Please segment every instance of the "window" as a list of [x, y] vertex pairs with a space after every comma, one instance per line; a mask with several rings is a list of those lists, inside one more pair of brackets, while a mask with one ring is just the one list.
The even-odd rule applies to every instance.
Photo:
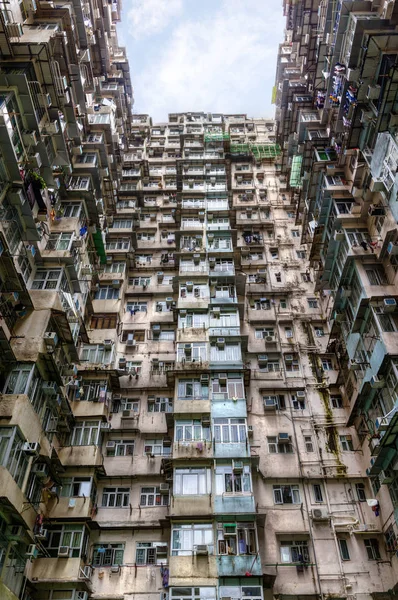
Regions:
[[285, 366], [286, 372], [298, 372], [299, 370], [299, 362], [295, 355], [289, 355], [285, 354], [284, 356]]
[[216, 443], [246, 443], [246, 418], [217, 418], [213, 420], [214, 438]]
[[211, 470], [206, 468], [178, 469], [175, 470], [174, 489], [175, 495], [203, 495], [211, 493]]
[[152, 401], [150, 402], [148, 397], [148, 412], [157, 412], [168, 413], [172, 411], [172, 398], [166, 397], [156, 397], [154, 402]]
[[266, 362], [261, 361], [261, 356], [260, 354], [258, 358], [259, 362], [259, 370], [263, 372], [279, 372], [281, 369], [280, 362], [278, 358], [274, 358], [268, 357], [268, 361]]
[[268, 436], [267, 438], [268, 448], [268, 452], [273, 454], [276, 453], [293, 453], [293, 447], [291, 443], [279, 443], [278, 440], [277, 436]]
[[311, 282], [311, 276], [309, 272], [304, 272], [306, 273], [301, 273], [301, 277], [303, 282], [307, 282], [307, 283]]
[[311, 435], [306, 435], [305, 437], [304, 435], [305, 448], [307, 453], [311, 453], [314, 452], [313, 439]]
[[73, 233], [55, 233], [49, 235], [45, 249], [51, 251], [51, 250], [56, 251], [66, 251], [70, 249], [70, 245], [73, 238]]
[[341, 559], [346, 561], [350, 560], [350, 556], [346, 539], [340, 538], [338, 540], [340, 552]]
[[280, 545], [281, 563], [309, 563], [309, 553], [308, 548], [307, 541], [281, 541]]
[[112, 262], [112, 263], [104, 265], [103, 268], [103, 272], [106, 273], [117, 273], [121, 274], [124, 273], [126, 267], [126, 263], [122, 262]]
[[267, 327], [265, 328], [255, 329], [255, 339], [265, 339], [269, 337], [274, 338], [275, 334], [274, 328], [272, 327]]
[[115, 250], [129, 250], [130, 246], [130, 239], [128, 238], [113, 238], [115, 239], [110, 239], [105, 245], [106, 249], [110, 251]]
[[186, 362], [184, 361], [192, 362], [204, 360], [204, 362], [207, 358], [207, 344], [204, 342], [195, 342], [188, 344], [178, 344], [177, 353], [177, 358], [178, 362]]
[[151, 280], [151, 277], [130, 277], [128, 281], [128, 284], [134, 286], [141, 286], [145, 287], [149, 285]]
[[[134, 452], [134, 440], [130, 439], [126, 439], [124, 440], [110, 440], [108, 441], [114, 443], [114, 447], [107, 447], [107, 456], [113, 457], [126, 456], [133, 456]], [[127, 410], [132, 410], [131, 408]]]
[[30, 289], [37, 290], [58, 290], [61, 279], [65, 280], [65, 276], [62, 269], [53, 269], [51, 270], [37, 269]]
[[223, 347], [216, 345], [211, 345], [210, 352], [210, 360], [217, 362], [229, 362], [233, 363], [237, 361], [242, 361], [241, 348], [240, 343], [225, 343]]
[[95, 545], [93, 549], [93, 556], [92, 563], [94, 567], [106, 567], [122, 565], [124, 556], [124, 544], [109, 544], [107, 543], [103, 545]]
[[242, 473], [234, 473], [232, 467], [233, 466], [216, 466], [215, 477], [216, 495], [221, 495], [225, 493], [237, 494], [238, 493], [251, 493], [252, 490], [251, 483], [250, 465], [244, 465]]
[[322, 503], [323, 502], [323, 498], [322, 487], [320, 484], [315, 484], [313, 485], [314, 501], [318, 503]]
[[279, 272], [277, 273], [275, 273], [275, 279], [277, 283], [281, 283], [282, 281], [281, 273]]
[[318, 307], [318, 300], [315, 298], [309, 298], [307, 299], [308, 305], [308, 307], [312, 309], [317, 309]]
[[[130, 219], [115, 219], [112, 224], [112, 228], [122, 228], [131, 229], [132, 227], [132, 220]], [[142, 239], [138, 237], [141, 234], [137, 234], [137, 239]]]
[[124, 487], [105, 487], [103, 490], [101, 507], [123, 508], [129, 507], [130, 497], [130, 488]]
[[276, 248], [270, 248], [270, 251], [271, 259], [275, 260], [278, 259], [279, 255], [278, 249]]
[[297, 238], [301, 236], [300, 235], [299, 230], [291, 230], [291, 234], [293, 238]]
[[212, 554], [214, 550], [213, 527], [211, 523], [200, 523], [196, 524], [191, 524], [173, 525], [172, 530], [172, 556], [186, 556], [191, 555], [196, 552], [196, 547], [200, 545], [205, 545], [208, 547], [208, 551]]
[[396, 332], [396, 326], [391, 314], [384, 312], [384, 307], [373, 307], [374, 314], [375, 314], [378, 322], [383, 332]]
[[383, 266], [378, 264], [373, 265], [366, 265], [365, 271], [370, 285], [387, 285], [388, 283], [386, 275]]
[[370, 539], [365, 539], [364, 542], [368, 557], [369, 560], [381, 560], [381, 556], [379, 550], [379, 543], [377, 539], [373, 538], [368, 538]]
[[92, 483], [92, 479], [89, 477], [73, 477], [69, 478], [62, 478], [60, 497], [81, 497], [90, 498], [94, 487]]
[[17, 259], [18, 265], [25, 284], [27, 283], [30, 277], [32, 272], [32, 268], [28, 259], [26, 256], [20, 255]]
[[152, 507], [155, 506], [167, 506], [169, 502], [169, 494], [160, 494], [160, 487], [148, 486], [146, 487], [142, 487], [140, 493], [140, 506]]
[[70, 443], [71, 446], [77, 446], [98, 445], [100, 437], [100, 421], [84, 421], [76, 424], [71, 434], [71, 438]]
[[263, 400], [265, 408], [275, 406], [280, 410], [284, 410], [286, 407], [285, 399], [284, 395], [278, 395], [274, 394], [272, 395], [263, 395]]
[[216, 600], [216, 588], [210, 587], [197, 587], [193, 588], [187, 587], [182, 588], [173, 587], [171, 590], [171, 600]]
[[203, 426], [201, 419], [197, 420], [188, 420], [184, 421], [178, 420], [175, 423], [175, 441], [210, 441], [210, 426]]
[[284, 330], [285, 336], [287, 339], [291, 339], [293, 336], [293, 331], [291, 327], [285, 327]]
[[207, 382], [201, 382], [199, 378], [197, 379], [183, 379], [178, 381], [178, 400], [200, 400], [209, 398], [209, 386]]
[[305, 259], [306, 257], [306, 252], [303, 250], [296, 250], [296, 255], [298, 259]]
[[107, 364], [111, 363], [113, 356], [113, 349], [107, 349], [102, 345], [83, 345], [80, 358], [82, 362]]
[[331, 407], [334, 408], [343, 408], [343, 406], [342, 397], [338, 395], [331, 395], [330, 398]]
[[16, 427], [0, 427], [0, 464], [6, 468], [17, 484], [20, 488], [22, 486], [29, 463], [29, 459], [22, 450], [24, 440]]
[[73, 524], [71, 525], [66, 525], [55, 530], [50, 530], [47, 539], [42, 542], [44, 547], [46, 548], [50, 557], [56, 558], [60, 547], [65, 546], [69, 548], [69, 558], [80, 558], [83, 548], [86, 548], [87, 538], [85, 527], [83, 525], [79, 526], [78, 524]]
[[394, 526], [390, 525], [386, 530], [384, 535], [385, 535], [386, 546], [388, 552], [395, 552], [397, 548], [397, 538], [396, 534], [394, 530]]
[[248, 523], [241, 522], [237, 523], [217, 523], [217, 551], [219, 555], [248, 555], [257, 553], [256, 531], [254, 523]]
[[91, 316], [90, 327], [92, 329], [116, 329], [117, 317], [116, 315], [110, 315], [105, 314], [101, 315]]
[[118, 300], [119, 298], [119, 289], [115, 288], [112, 286], [101, 286], [96, 292], [94, 298], [94, 299], [99, 300]]
[[365, 485], [362, 483], [357, 483], [355, 484], [357, 499], [361, 502], [366, 502], [366, 498]]
[[354, 451], [353, 443], [351, 435], [341, 435], [340, 437], [339, 435], [340, 441], [340, 443], [343, 451]]
[[144, 450], [144, 454], [148, 455], [150, 454], [156, 456], [165, 455], [169, 455], [171, 452], [171, 448], [167, 445], [163, 445], [163, 440], [155, 439], [151, 439], [149, 440], [145, 440]]
[[152, 564], [160, 565], [167, 562], [167, 545], [161, 542], [137, 542], [136, 547], [136, 564], [139, 565], [154, 565]]
[[286, 310], [287, 308], [287, 299], [280, 299], [279, 304], [280, 309], [282, 310]]
[[126, 312], [131, 312], [129, 313], [133, 316], [135, 313], [140, 312], [147, 312], [147, 302], [128, 302], [126, 306]]
[[300, 494], [298, 485], [273, 485], [274, 504], [300, 504], [301, 502]]
[[60, 207], [60, 209], [61, 213], [64, 218], [78, 218], [80, 214], [82, 206], [80, 203], [62, 203]]

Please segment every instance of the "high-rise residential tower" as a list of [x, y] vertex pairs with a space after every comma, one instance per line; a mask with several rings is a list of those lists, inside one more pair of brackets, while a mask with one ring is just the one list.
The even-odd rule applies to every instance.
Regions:
[[397, 10], [394, 2], [307, 0], [285, 3], [286, 32], [278, 54], [275, 89], [276, 119], [252, 119], [245, 114], [171, 113], [167, 122], [153, 124], [149, 115], [135, 113], [128, 61], [116, 38], [119, 2], [23, 2], [6, 4], [0, 16], [0, 600], [250, 600], [393, 600], [397, 590], [398, 407], [397, 215]]

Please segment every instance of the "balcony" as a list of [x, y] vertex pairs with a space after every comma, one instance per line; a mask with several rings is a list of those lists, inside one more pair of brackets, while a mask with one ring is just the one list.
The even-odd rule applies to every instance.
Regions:
[[181, 415], [196, 415], [201, 416], [205, 414], [210, 414], [211, 408], [210, 399], [198, 398], [193, 400], [189, 399], [176, 399], [174, 402], [174, 411], [173, 409], [174, 416]]
[[94, 401], [74, 401], [70, 402], [70, 404], [74, 417], [83, 418], [89, 420], [95, 417], [98, 418], [104, 417], [108, 415], [109, 409], [108, 403], [104, 402]]
[[[63, 497], [57, 498], [53, 496], [46, 502], [46, 518], [55, 519], [70, 519], [72, 518], [77, 520], [86, 519], [91, 519], [93, 506], [91, 499], [84, 497], [74, 497], [76, 498]], [[70, 500], [73, 500], [73, 506], [70, 505]]]
[[179, 517], [183, 518], [188, 517], [197, 517], [198, 515], [205, 516], [212, 516], [214, 511], [213, 508], [213, 499], [211, 494], [207, 494], [203, 495], [188, 496], [190, 495], [177, 496], [173, 495], [171, 499], [170, 512], [170, 517]]
[[169, 585], [181, 585], [185, 583], [190, 585], [194, 582], [195, 586], [202, 586], [217, 585], [217, 569], [216, 556], [206, 555], [205, 556], [197, 555], [194, 550], [191, 556], [170, 556], [169, 561], [170, 576]]
[[215, 458], [220, 458], [224, 459], [231, 458], [245, 458], [250, 457], [250, 449], [248, 441], [241, 443], [215, 443], [214, 450], [214, 454]]
[[261, 560], [259, 555], [221, 556], [217, 556], [216, 558], [218, 570], [218, 577], [245, 577], [245, 573], [249, 573], [253, 576], [261, 576], [262, 574]]
[[55, 583], [82, 582], [82, 571], [84, 564], [81, 558], [70, 558], [66, 559], [58, 558], [37, 558], [31, 563], [30, 580], [39, 583]]
[[253, 494], [245, 493], [240, 494], [224, 493], [225, 494], [215, 496], [214, 500], [215, 514], [247, 514], [256, 513], [255, 499]]
[[213, 457], [213, 445], [211, 441], [200, 440], [194, 441], [182, 441], [174, 442], [173, 447], [173, 460], [208, 459]]
[[93, 467], [100, 467], [103, 463], [103, 458], [101, 446], [90, 445], [92, 446], [65, 446], [59, 449], [58, 452], [59, 459], [64, 467], [78, 467], [82, 466]]

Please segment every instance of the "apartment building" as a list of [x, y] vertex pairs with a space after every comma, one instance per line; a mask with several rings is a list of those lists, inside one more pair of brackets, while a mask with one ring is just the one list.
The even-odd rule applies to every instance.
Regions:
[[391, 600], [396, 593], [397, 570], [396, 387], [396, 181], [397, 159], [395, 88], [396, 9], [394, 3], [304, 0], [285, 5], [286, 33], [278, 55], [275, 90], [276, 120], [248, 118], [246, 114], [170, 113], [168, 122], [153, 124], [150, 116], [132, 112], [133, 92], [125, 50], [118, 45], [115, 23], [120, 19], [120, 3], [25, 1], [1, 12], [0, 216], [0, 599], [13, 600], [250, 600], [333, 598]]

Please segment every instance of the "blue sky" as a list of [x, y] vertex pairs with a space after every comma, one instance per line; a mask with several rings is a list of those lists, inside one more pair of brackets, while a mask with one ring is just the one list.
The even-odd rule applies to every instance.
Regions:
[[155, 122], [165, 121], [169, 112], [199, 111], [233, 113], [247, 113], [249, 117], [274, 117], [274, 107], [271, 103], [272, 88], [275, 80], [276, 59], [278, 44], [283, 41], [284, 20], [281, 0], [123, 0], [122, 22], [118, 27], [119, 43], [127, 47], [135, 99], [134, 112], [151, 114]]

